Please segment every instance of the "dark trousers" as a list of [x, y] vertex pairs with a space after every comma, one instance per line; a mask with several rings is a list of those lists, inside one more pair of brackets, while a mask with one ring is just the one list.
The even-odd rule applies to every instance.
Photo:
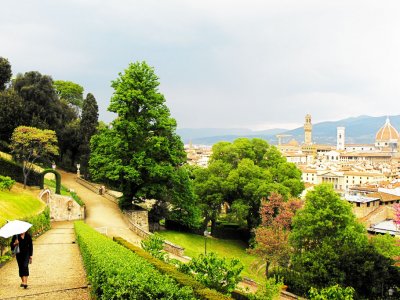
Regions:
[[29, 267], [28, 269], [29, 263], [29, 254], [17, 254], [16, 256], [18, 264], [19, 270], [19, 275], [20, 277], [25, 276], [29, 276]]

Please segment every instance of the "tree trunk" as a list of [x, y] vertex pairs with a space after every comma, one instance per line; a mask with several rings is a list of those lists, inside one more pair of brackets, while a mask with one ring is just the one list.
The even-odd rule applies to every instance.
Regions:
[[214, 217], [211, 221], [211, 235], [213, 235], [215, 231], [216, 227], [216, 220]]
[[210, 220], [210, 218], [206, 216], [203, 222], [203, 223], [202, 227], [203, 231], [207, 230], [208, 223]]
[[269, 272], [270, 262], [268, 259], [266, 262], [266, 266], [265, 273], [267, 279], [269, 276]]

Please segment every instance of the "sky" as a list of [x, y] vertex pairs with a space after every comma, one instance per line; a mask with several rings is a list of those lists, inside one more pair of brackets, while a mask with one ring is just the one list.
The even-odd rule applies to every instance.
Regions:
[[312, 114], [313, 123], [363, 115], [379, 116], [399, 114], [400, 85], [400, 1], [340, 0], [333, 1], [315, 0], [237, 1], [229, 0], [115, 0], [111, 1], [99, 0], [36, 0], [2, 1], [2, 16], [0, 20], [0, 56], [8, 58], [12, 66], [13, 74], [35, 71], [51, 76], [55, 80], [68, 80], [82, 85], [87, 93], [93, 93], [99, 104], [100, 119], [108, 123], [116, 117], [107, 110], [113, 91], [110, 84], [131, 62], [145, 61], [154, 68], [160, 80], [159, 90], [165, 97], [172, 116], [177, 120], [178, 128], [247, 128], [255, 130], [274, 128], [294, 128], [303, 124], [305, 114]]

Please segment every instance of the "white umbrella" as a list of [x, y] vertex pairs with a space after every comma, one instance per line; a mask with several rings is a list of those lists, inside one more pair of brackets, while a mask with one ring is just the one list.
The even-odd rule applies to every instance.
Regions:
[[8, 238], [14, 235], [16, 235], [27, 231], [27, 230], [33, 225], [27, 222], [18, 220], [13, 220], [15, 221], [8, 221], [8, 223], [1, 228], [0, 229], [0, 237]]

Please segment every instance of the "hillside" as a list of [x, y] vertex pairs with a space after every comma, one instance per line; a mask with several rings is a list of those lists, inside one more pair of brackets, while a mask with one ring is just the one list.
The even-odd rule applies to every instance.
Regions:
[[[376, 132], [385, 124], [386, 116], [374, 117], [364, 116], [353, 117], [336, 121], [330, 121], [313, 124], [313, 141], [316, 143], [329, 144], [333, 145], [336, 144], [336, 128], [343, 125], [346, 129], [346, 144], [361, 143], [374, 143]], [[177, 133], [182, 135], [181, 136], [185, 144], [190, 141], [194, 144], [212, 145], [220, 141], [232, 141], [239, 137], [254, 138], [261, 138], [266, 140], [273, 144], [277, 144], [277, 139], [275, 135], [279, 133], [289, 135], [291, 135], [282, 140], [285, 142], [293, 138], [300, 142], [304, 141], [304, 135], [303, 126], [292, 130], [274, 129], [263, 131], [253, 131], [246, 129], [236, 129], [237, 133], [231, 129], [226, 132], [221, 129], [215, 130], [210, 128], [208, 131], [201, 129], [189, 129], [187, 128], [183, 131], [177, 129]], [[391, 123], [396, 129], [400, 130], [400, 115], [390, 116]], [[222, 132], [225, 134], [217, 134]]]
[[39, 190], [36, 188], [31, 188], [23, 189], [23, 185], [16, 183], [10, 191], [0, 191], [0, 226], [4, 225], [7, 220], [19, 219], [35, 215], [43, 210], [45, 203], [38, 199], [37, 194], [38, 196]]

